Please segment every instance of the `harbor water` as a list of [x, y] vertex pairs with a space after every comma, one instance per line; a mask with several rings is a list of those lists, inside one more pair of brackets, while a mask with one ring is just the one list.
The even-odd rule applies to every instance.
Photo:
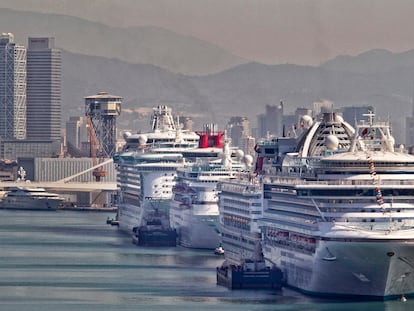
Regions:
[[131, 242], [131, 238], [119, 232], [117, 228], [106, 224], [106, 217], [115, 215], [101, 212], [55, 211], [18, 211], [0, 210], [0, 310], [40, 310], [44, 311], [51, 310], [152, 310], [223, 310], [232, 311], [254, 310], [267, 311], [273, 310], [340, 311], [348, 310], [357, 311], [397, 311], [414, 310], [414, 298], [410, 298], [405, 303], [397, 300], [382, 302], [348, 301], [309, 297], [290, 289], [274, 290], [232, 290], [216, 285], [216, 267], [222, 264], [222, 257], [214, 255], [212, 251], [200, 251], [181, 248], [156, 248], [138, 247]]

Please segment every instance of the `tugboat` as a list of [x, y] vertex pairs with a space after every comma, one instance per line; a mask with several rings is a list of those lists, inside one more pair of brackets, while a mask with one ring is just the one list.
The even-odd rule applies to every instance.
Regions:
[[140, 246], [161, 246], [169, 247], [167, 246], [176, 247], [177, 233], [175, 229], [168, 228], [164, 228], [159, 220], [155, 220], [153, 221], [148, 221], [146, 226], [137, 227], [133, 229], [134, 234], [133, 237], [133, 242]]
[[275, 289], [281, 289], [283, 282], [283, 275], [282, 270], [274, 266], [272, 267], [266, 266], [266, 265], [262, 252], [259, 260], [245, 259], [241, 265], [227, 265], [224, 262], [221, 267], [217, 267], [217, 284], [233, 289], [264, 289], [268, 288]]
[[[227, 287], [230, 289], [264, 289], [268, 288], [275, 289], [281, 289], [284, 279], [282, 270], [275, 266], [268, 266], [265, 261], [261, 246], [260, 240], [256, 239], [254, 243], [254, 252], [251, 258], [243, 258], [238, 265], [230, 259], [223, 262], [222, 266], [216, 268], [216, 276], [217, 284]], [[220, 244], [219, 248], [223, 249]]]

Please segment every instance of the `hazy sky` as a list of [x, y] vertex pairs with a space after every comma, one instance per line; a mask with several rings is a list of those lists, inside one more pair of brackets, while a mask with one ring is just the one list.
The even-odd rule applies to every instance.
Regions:
[[0, 7], [43, 12], [51, 12], [76, 16], [114, 26], [125, 27], [147, 25], [159, 26], [183, 34], [190, 35], [215, 44], [239, 56], [265, 63], [279, 63], [318, 64], [339, 54], [347, 54], [354, 55], [375, 48], [382, 48], [397, 52], [414, 49], [414, 0], [0, 0]]

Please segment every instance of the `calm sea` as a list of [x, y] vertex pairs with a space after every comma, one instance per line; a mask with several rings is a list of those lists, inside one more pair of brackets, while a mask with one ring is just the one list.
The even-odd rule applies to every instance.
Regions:
[[106, 218], [113, 214], [69, 211], [46, 212], [32, 211], [10, 211], [0, 210], [0, 310], [36, 311], [61, 310], [152, 310], [225, 310], [229, 311], [258, 310], [265, 311], [276, 310], [337, 311], [350, 310], [354, 311], [381, 310], [391, 311], [414, 310], [414, 297], [406, 302], [395, 301], [379, 302], [353, 302], [311, 298], [286, 288], [280, 291], [252, 290], [248, 291], [230, 290], [215, 284], [215, 268], [221, 264], [222, 260], [210, 251], [197, 251], [180, 248], [146, 248], [134, 246], [129, 237], [119, 233], [117, 228], [106, 225]]

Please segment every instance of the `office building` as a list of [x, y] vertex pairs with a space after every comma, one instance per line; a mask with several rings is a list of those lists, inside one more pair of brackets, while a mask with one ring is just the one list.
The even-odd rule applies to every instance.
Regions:
[[230, 137], [232, 146], [239, 147], [241, 146], [242, 142], [243, 139], [249, 136], [250, 136], [250, 123], [247, 117], [235, 116], [233, 118], [232, 116], [226, 127], [228, 137]]
[[262, 138], [266, 137], [270, 135], [278, 137], [283, 135], [283, 104], [282, 100], [279, 104], [275, 105], [266, 105], [265, 109], [265, 113], [258, 115], [258, 133], [259, 137], [257, 138]]
[[10, 33], [3, 33], [0, 37], [0, 138], [5, 139], [14, 139], [21, 140], [26, 138], [26, 47], [14, 43], [14, 35]]
[[69, 118], [69, 119], [66, 123], [66, 143], [67, 145], [71, 145], [76, 148], [79, 149], [81, 148], [81, 142], [87, 139], [81, 139], [83, 138], [87, 138], [82, 136], [82, 128], [86, 127], [83, 118], [79, 116], [73, 116]]
[[54, 47], [54, 38], [43, 37], [41, 38], [30, 38], [29, 36], [27, 54], [27, 140], [43, 140], [58, 141], [61, 137], [61, 54], [60, 50]]

